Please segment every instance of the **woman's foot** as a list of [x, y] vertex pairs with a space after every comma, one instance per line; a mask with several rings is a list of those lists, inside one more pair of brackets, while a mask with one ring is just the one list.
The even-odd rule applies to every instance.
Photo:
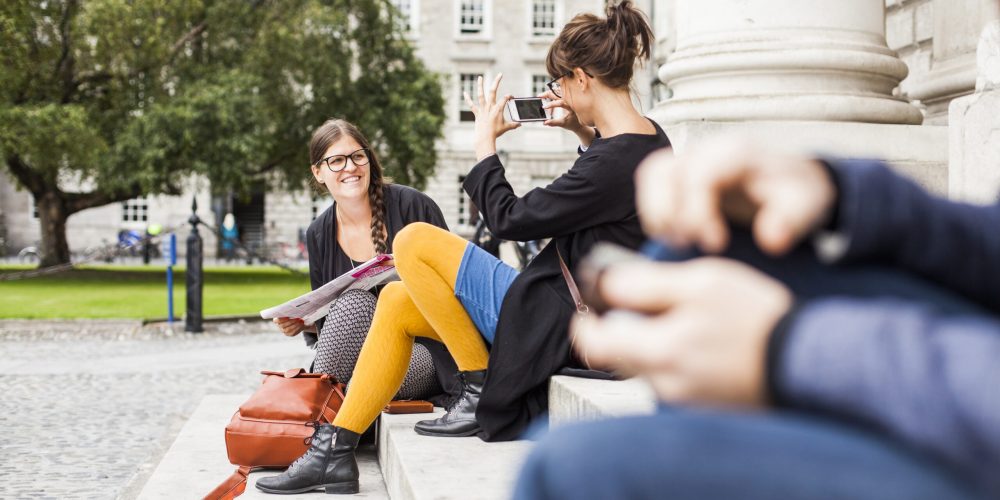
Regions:
[[355, 455], [355, 451], [358, 444], [359, 434], [329, 424], [317, 425], [308, 450], [280, 475], [262, 478], [256, 482], [256, 487], [264, 492], [279, 494], [294, 494], [323, 489], [329, 494], [351, 494], [359, 492], [359, 470]]
[[487, 370], [473, 371], [459, 372], [458, 375], [462, 385], [462, 391], [458, 399], [448, 410], [445, 415], [434, 420], [426, 420], [418, 422], [414, 429], [418, 434], [430, 436], [449, 437], [455, 437], [470, 436], [476, 434], [481, 430], [476, 417], [476, 411], [480, 398]]

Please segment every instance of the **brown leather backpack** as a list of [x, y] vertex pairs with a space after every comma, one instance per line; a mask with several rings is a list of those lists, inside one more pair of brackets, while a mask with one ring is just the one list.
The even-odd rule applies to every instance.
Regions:
[[343, 385], [338, 383], [327, 374], [309, 373], [300, 367], [282, 372], [262, 371], [264, 378], [260, 387], [249, 399], [240, 406], [225, 429], [225, 439], [230, 463], [239, 466], [238, 470], [208, 495], [205, 500], [227, 500], [237, 497], [245, 491], [248, 475], [255, 468], [280, 468], [288, 466], [308, 449], [310, 438], [317, 423], [332, 423], [344, 400]]

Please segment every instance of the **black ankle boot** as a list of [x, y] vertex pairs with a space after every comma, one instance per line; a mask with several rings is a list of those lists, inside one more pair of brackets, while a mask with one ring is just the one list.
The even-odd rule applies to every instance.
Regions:
[[359, 492], [359, 470], [355, 455], [355, 451], [360, 436], [353, 432], [327, 424], [317, 425], [308, 450], [280, 475], [262, 478], [256, 482], [256, 487], [264, 492], [280, 494], [293, 494], [306, 492], [322, 488], [329, 494], [351, 494]]
[[458, 437], [474, 435], [480, 431], [480, 427], [476, 418], [476, 411], [480, 398], [486, 374], [486, 370], [459, 372], [458, 375], [461, 382], [462, 390], [458, 400], [454, 402], [443, 416], [434, 420], [419, 421], [415, 426], [415, 431], [422, 435], [446, 437]]

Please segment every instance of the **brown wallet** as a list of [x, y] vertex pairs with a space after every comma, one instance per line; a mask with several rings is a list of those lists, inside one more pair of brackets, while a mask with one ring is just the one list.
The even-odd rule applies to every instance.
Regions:
[[433, 413], [433, 405], [431, 402], [423, 400], [395, 400], [387, 404], [383, 411], [389, 414], [403, 414], [426, 413]]

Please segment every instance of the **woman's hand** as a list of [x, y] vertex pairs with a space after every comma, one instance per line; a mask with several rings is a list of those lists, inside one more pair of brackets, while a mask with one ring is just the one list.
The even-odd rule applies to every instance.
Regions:
[[636, 174], [637, 208], [644, 231], [651, 236], [679, 247], [694, 245], [709, 253], [719, 253], [728, 246], [729, 236], [726, 221], [750, 225], [758, 246], [770, 255], [781, 255], [792, 249], [797, 243], [827, 222], [837, 197], [836, 186], [824, 167], [818, 161], [802, 156], [787, 155], [758, 149], [745, 140], [724, 139], [707, 142], [675, 156], [671, 150], [653, 153], [641, 164]]
[[293, 337], [304, 331], [315, 331], [315, 327], [312, 325], [305, 325], [302, 319], [282, 317], [283, 318], [274, 318], [273, 321], [286, 336]]
[[577, 350], [594, 366], [610, 367], [645, 376], [662, 401], [750, 407], [764, 405], [766, 401], [765, 361], [767, 340], [777, 323], [792, 306], [792, 295], [784, 285], [742, 263], [709, 256], [682, 263], [623, 263], [609, 268], [601, 280], [600, 293], [610, 305], [619, 309], [601, 317], [576, 318], [571, 326]]
[[[551, 118], [544, 122], [545, 126], [564, 128], [576, 134], [580, 139], [581, 144], [588, 147], [595, 137], [596, 134], [593, 128], [581, 124], [575, 112], [564, 101], [550, 90], [538, 95], [538, 97], [550, 100], [542, 106], [549, 111]], [[561, 117], [554, 117], [556, 108], [564, 110]]]
[[482, 75], [478, 79], [478, 92], [476, 104], [466, 91], [464, 95], [467, 104], [475, 116], [475, 151], [478, 160], [496, 152], [496, 139], [509, 131], [520, 127], [520, 123], [506, 121], [504, 117], [504, 110], [507, 103], [513, 96], [507, 95], [498, 103], [496, 98], [498, 88], [502, 78], [502, 74], [497, 74], [488, 94], [485, 92], [483, 79]]

